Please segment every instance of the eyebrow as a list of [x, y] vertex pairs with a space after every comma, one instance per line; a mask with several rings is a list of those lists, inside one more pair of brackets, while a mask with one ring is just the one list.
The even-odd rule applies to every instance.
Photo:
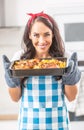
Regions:
[[[50, 32], [44, 32], [44, 34], [50, 34]], [[34, 32], [32, 33], [34, 34], [38, 34], [40, 33]]]

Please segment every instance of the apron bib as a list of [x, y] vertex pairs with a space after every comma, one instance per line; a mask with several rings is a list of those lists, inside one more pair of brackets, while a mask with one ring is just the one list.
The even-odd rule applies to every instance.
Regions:
[[30, 76], [25, 82], [25, 87], [23, 90], [21, 102], [19, 117], [19, 130], [69, 130], [68, 125], [68, 114], [65, 103], [64, 98], [64, 92], [63, 94], [64, 89], [62, 84], [62, 80], [56, 81], [54, 77], [50, 76]]

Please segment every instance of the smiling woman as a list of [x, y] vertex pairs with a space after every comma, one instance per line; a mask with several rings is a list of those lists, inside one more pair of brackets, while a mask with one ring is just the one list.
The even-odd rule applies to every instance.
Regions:
[[[13, 101], [17, 102], [21, 99], [20, 109], [19, 114], [19, 130], [28, 129], [53, 129], [51, 130], [58, 129], [69, 130], [69, 120], [68, 113], [65, 100], [65, 95], [69, 101], [71, 101], [75, 99], [77, 92], [77, 82], [80, 80], [81, 74], [78, 68], [77, 63], [77, 53], [73, 53], [69, 59], [68, 66], [68, 68], [65, 74], [60, 76], [60, 79], [56, 78], [58, 77], [58, 73], [57, 73], [53, 76], [52, 74], [46, 75], [39, 75], [35, 76], [34, 77], [33, 72], [31, 76], [30, 75], [26, 76], [18, 77], [11, 76], [10, 69], [11, 62], [7, 57], [6, 55], [3, 55], [3, 63], [5, 71], [5, 77], [8, 87], [9, 93]], [[33, 14], [28, 21], [25, 28], [23, 38], [22, 45], [23, 43], [23, 48], [22, 53], [19, 53], [19, 57], [18, 60], [30, 60], [36, 58], [55, 58], [59, 57], [63, 58], [67, 55], [65, 55], [65, 51], [64, 44], [59, 31], [56, 21], [49, 15], [42, 12], [41, 13]], [[16, 52], [15, 57], [17, 58], [17, 54]], [[14, 59], [13, 57], [14, 61], [17, 59]]]

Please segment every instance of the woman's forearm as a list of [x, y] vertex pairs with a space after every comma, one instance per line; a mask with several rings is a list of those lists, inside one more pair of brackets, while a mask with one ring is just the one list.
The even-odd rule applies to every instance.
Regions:
[[12, 100], [16, 102], [18, 102], [21, 96], [21, 87], [17, 87], [13, 88], [8, 88], [8, 90]]
[[77, 85], [69, 86], [71, 85], [65, 85], [65, 94], [68, 100], [71, 101], [75, 100], [76, 97], [78, 92], [78, 88]]

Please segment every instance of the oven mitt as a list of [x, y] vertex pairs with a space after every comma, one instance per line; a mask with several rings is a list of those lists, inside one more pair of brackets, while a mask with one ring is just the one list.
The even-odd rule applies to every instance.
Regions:
[[20, 86], [20, 79], [18, 78], [13, 77], [12, 78], [11, 73], [9, 68], [11, 63], [9, 59], [8, 60], [7, 56], [3, 55], [2, 58], [3, 58], [3, 62], [5, 73], [5, 79], [8, 86], [12, 88]]
[[79, 81], [81, 77], [81, 73], [79, 69], [78, 68], [77, 54], [75, 51], [71, 56], [69, 60], [69, 64], [66, 72], [63, 76], [62, 79], [63, 84], [66, 85], [74, 85]]

